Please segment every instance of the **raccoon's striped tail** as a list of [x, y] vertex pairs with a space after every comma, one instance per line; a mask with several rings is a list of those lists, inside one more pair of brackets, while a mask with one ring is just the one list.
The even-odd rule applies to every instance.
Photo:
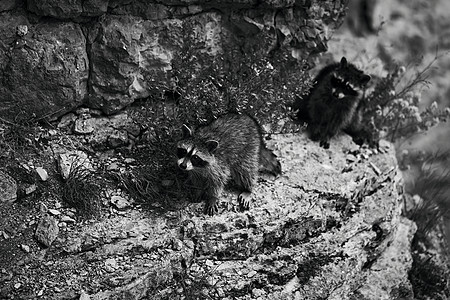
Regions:
[[281, 163], [277, 160], [277, 156], [270, 150], [265, 147], [265, 145], [261, 145], [260, 155], [259, 162], [259, 171], [262, 172], [269, 173], [275, 176], [276, 176], [280, 175], [282, 171], [281, 168]]

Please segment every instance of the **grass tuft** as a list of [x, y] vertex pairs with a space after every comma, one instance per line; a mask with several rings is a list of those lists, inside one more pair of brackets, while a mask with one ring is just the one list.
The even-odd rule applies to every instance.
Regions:
[[450, 157], [450, 152], [439, 152], [431, 154], [425, 154], [421, 153], [408, 157], [410, 170], [415, 175], [414, 182], [406, 191], [413, 195], [419, 195], [421, 199], [413, 208], [406, 212], [406, 216], [416, 222], [418, 228], [412, 243], [413, 264], [409, 274], [409, 279], [413, 287], [415, 299], [448, 299], [450, 295], [450, 266], [448, 260], [448, 249], [450, 234], [450, 169], [449, 165]]
[[419, 154], [409, 162], [412, 170], [415, 174], [414, 183], [408, 188], [407, 192], [412, 195], [418, 195], [424, 200], [408, 212], [408, 217], [417, 223], [418, 227], [418, 234], [426, 237], [430, 231], [434, 230], [438, 224], [442, 223], [442, 219], [446, 220], [450, 220], [450, 169], [449, 165], [450, 159], [450, 152], [438, 152], [430, 154]]
[[81, 165], [78, 165], [71, 168], [68, 178], [62, 183], [62, 187], [61, 196], [63, 201], [68, 205], [76, 209], [82, 216], [86, 218], [98, 216], [101, 210], [101, 191], [102, 191], [98, 177], [96, 173], [85, 168]]

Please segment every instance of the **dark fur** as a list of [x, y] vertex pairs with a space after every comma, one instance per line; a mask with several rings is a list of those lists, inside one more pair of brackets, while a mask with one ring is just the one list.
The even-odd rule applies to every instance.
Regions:
[[379, 144], [379, 136], [378, 131], [373, 127], [373, 124], [367, 122], [364, 118], [364, 113], [367, 108], [367, 101], [363, 98], [359, 103], [351, 122], [348, 126], [343, 129], [344, 132], [351, 136], [354, 142], [359, 145], [367, 144], [370, 148], [378, 148]]
[[[370, 81], [370, 76], [365, 74], [350, 63], [343, 57], [340, 63], [331, 64], [323, 68], [315, 78], [313, 86], [309, 94], [302, 99], [299, 97], [293, 107], [298, 109], [297, 118], [301, 121], [307, 122], [311, 139], [320, 141], [321, 146], [328, 149], [330, 139], [340, 131], [351, 127], [354, 122], [354, 117], [359, 115], [361, 95], [361, 90]], [[358, 130], [354, 130], [350, 132], [355, 132]]]
[[183, 139], [179, 141], [177, 145], [194, 145], [200, 158], [205, 161], [207, 165], [198, 168], [194, 168], [188, 172], [191, 183], [197, 191], [196, 196], [205, 202], [205, 213], [212, 215], [218, 211], [217, 202], [225, 184], [231, 179], [242, 192], [239, 196], [240, 203], [243, 208], [248, 209], [252, 189], [256, 181], [258, 171], [262, 165], [264, 171], [277, 175], [281, 173], [281, 166], [276, 157], [264, 144], [260, 127], [255, 119], [247, 115], [231, 114], [226, 114], [208, 125], [200, 127], [192, 133], [188, 131]]

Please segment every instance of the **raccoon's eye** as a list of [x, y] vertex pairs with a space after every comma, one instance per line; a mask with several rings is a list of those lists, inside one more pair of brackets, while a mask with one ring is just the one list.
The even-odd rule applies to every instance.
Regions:
[[186, 156], [187, 152], [187, 150], [183, 148], [177, 148], [177, 156], [178, 158], [182, 158]]
[[205, 165], [204, 161], [198, 156], [197, 155], [193, 155], [191, 158], [191, 161], [194, 166], [201, 167]]

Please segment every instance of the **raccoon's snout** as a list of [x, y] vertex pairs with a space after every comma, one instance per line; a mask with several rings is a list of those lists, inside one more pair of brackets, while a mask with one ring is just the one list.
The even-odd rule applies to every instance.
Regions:
[[194, 169], [190, 160], [185, 158], [178, 160], [178, 167], [182, 170], [186, 171], [190, 171]]
[[179, 164], [179, 167], [184, 170], [188, 169], [187, 168], [187, 164], [184, 160], [183, 162]]

